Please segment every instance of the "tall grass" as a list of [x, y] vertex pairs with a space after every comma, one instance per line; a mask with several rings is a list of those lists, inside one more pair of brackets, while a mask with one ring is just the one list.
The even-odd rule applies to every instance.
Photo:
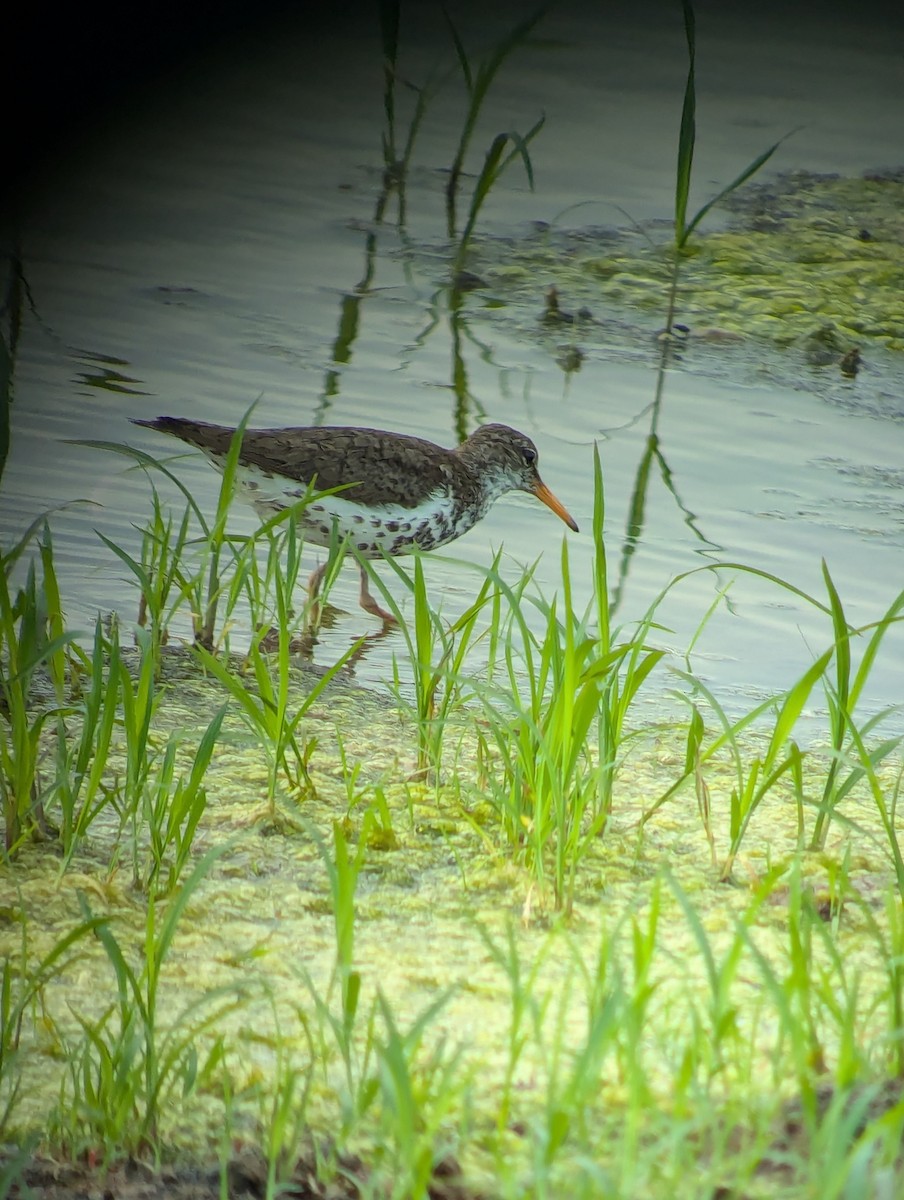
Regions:
[[[762, 1069], [755, 1030], [774, 1021], [777, 1039], [767, 1063], [777, 1089], [791, 1081], [802, 1112], [804, 1146], [822, 1146], [830, 1121], [832, 1173], [845, 1178], [889, 1164], [895, 1116], [873, 1114], [877, 1091], [855, 1092], [861, 1079], [900, 1070], [902, 979], [897, 901], [884, 919], [866, 907], [864, 930], [886, 966], [879, 1000], [845, 962], [842, 925], [826, 924], [796, 863], [775, 865], [760, 879], [727, 941], [718, 942], [695, 896], [666, 874], [644, 889], [643, 907], [622, 909], [602, 928], [595, 960], [574, 940], [580, 925], [555, 927], [544, 950], [528, 952], [515, 927], [479, 933], [487, 954], [506, 982], [510, 1012], [494, 1108], [475, 1122], [484, 1071], [468, 1048], [442, 1032], [456, 987], [443, 988], [414, 1014], [406, 1013], [357, 958], [355, 893], [369, 858], [365, 827], [354, 847], [339, 823], [320, 846], [334, 931], [336, 968], [324, 991], [301, 971], [302, 995], [294, 1004], [301, 1038], [300, 1058], [274, 1009], [274, 1033], [258, 1033], [274, 1055], [273, 1077], [255, 1088], [271, 1195], [287, 1183], [308, 1123], [329, 1119], [335, 1139], [318, 1160], [323, 1179], [344, 1172], [350, 1147], [372, 1145], [370, 1185], [397, 1196], [423, 1195], [477, 1137], [511, 1195], [530, 1177], [537, 1195], [572, 1194], [581, 1159], [594, 1162], [594, 1185], [616, 1194], [660, 1194], [703, 1160], [715, 1188], [723, 1174], [756, 1180], [758, 1161], [777, 1151], [767, 1118], [747, 1116], [760, 1149], [743, 1162], [724, 1129], [724, 1112], [737, 1106], [739, 1081]], [[636, 731], [636, 705], [664, 662], [657, 622], [671, 586], [629, 634], [613, 625], [608, 599], [603, 477], [595, 461], [593, 600], [584, 614], [574, 612], [572, 564], [564, 544], [557, 597], [539, 595], [529, 570], [510, 586], [495, 559], [462, 619], [448, 623], [431, 609], [419, 559], [409, 579], [415, 614], [401, 641], [413, 661], [414, 728], [425, 722], [424, 762], [442, 765], [449, 750], [445, 720], [476, 696], [497, 827], [481, 833], [492, 854], [504, 847], [555, 909], [576, 910], [587, 894], [583, 868], [622, 802], [620, 765]], [[227, 987], [163, 1016], [163, 967], [190, 904], [219, 849], [193, 863], [199, 797], [221, 730], [217, 713], [180, 782], [175, 744], [156, 732], [166, 693], [154, 670], [154, 633], [138, 629], [136, 651], [127, 654], [116, 628], [97, 627], [93, 651], [80, 657], [80, 699], [66, 698], [66, 721], [83, 721], [70, 753], [75, 764], [106, 743], [100, 730], [115, 711], [111, 739], [122, 739], [123, 778], [101, 777], [126, 820], [141, 886], [149, 888], [139, 957], [113, 922], [83, 908], [78, 937], [95, 934], [111, 968], [114, 999], [97, 1013], [79, 1013], [77, 1034], [56, 1031], [68, 1064], [50, 1130], [58, 1145], [108, 1161], [128, 1152], [160, 1159], [175, 1114], [228, 1079], [229, 1047], [221, 1023], [243, 997]], [[853, 630], [826, 571], [826, 601], [807, 597], [828, 620], [831, 640], [797, 682], [733, 721], [687, 663], [678, 676], [690, 692], [684, 784], [701, 782], [717, 750], [729, 751], [739, 775], [730, 815], [730, 840], [713, 882], [751, 835], [759, 807], [784, 778], [795, 782], [804, 818], [826, 810], [807, 796], [818, 759], [795, 742], [802, 707], [822, 682], [836, 698], [844, 688], [846, 769], [834, 775], [832, 822], [853, 797], [852, 770], [883, 812], [893, 863], [895, 797], [879, 770], [894, 748], [874, 741], [879, 723], [853, 719], [888, 631], [899, 618], [900, 597], [877, 624]], [[290, 603], [299, 550], [292, 522], [266, 531], [268, 555], [243, 575], [259, 619], [248, 660], [289, 727], [297, 714], [286, 679], [295, 622]], [[6, 1113], [12, 1118], [22, 1093], [19, 1033], [41, 988], [68, 964], [74, 939], [38, 967], [4, 971], [0, 993], [8, 1037], [0, 1067]], [[103, 791], [89, 761], [72, 794], [67, 828], [74, 842]], [[675, 1021], [664, 989], [677, 964], [689, 973], [681, 1036], [669, 1041], [664, 1031]], [[759, 927], [780, 893], [787, 911], [783, 958], [762, 947]], [[801, 1149], [790, 1168], [796, 1178], [826, 1187], [829, 1173]], [[195, 655], [249, 691], [239, 666], [198, 646]], [[575, 956], [552, 990], [543, 975], [566, 944]], [[877, 1004], [886, 1013], [881, 1041], [869, 1048], [865, 1032]], [[752, 758], [744, 736], [757, 721], [766, 722], [765, 748]], [[666, 902], [682, 916], [690, 938], [676, 951]], [[838, 904], [855, 904], [842, 862], [835, 873]], [[277, 625], [276, 661], [265, 659], [257, 635]], [[469, 658], [481, 643], [493, 668], [470, 674]], [[697, 1131], [676, 1161], [672, 1139], [689, 1126]], [[578, 1036], [571, 1026], [576, 1003], [587, 1015]], [[357, 805], [367, 801], [360, 782], [352, 785]], [[620, 1096], [617, 1124], [606, 1096]], [[761, 998], [748, 1009], [751, 978]], [[869, 1144], [873, 1158], [857, 1158], [858, 1146]], [[751, 571], [775, 587], [793, 586]], [[837, 1093], [825, 1104], [827, 1079]]]
[[[237, 669], [228, 658], [212, 654], [204, 645], [197, 643], [194, 651], [205, 669], [221, 684], [250, 730], [258, 738], [268, 761], [267, 803], [270, 820], [277, 820], [276, 797], [280, 778], [299, 796], [313, 788], [307, 765], [315, 743], [306, 741], [299, 733], [303, 720], [338, 673], [360, 648], [360, 640], [352, 645], [299, 699], [298, 688], [292, 688], [292, 643], [307, 615], [293, 616], [292, 594], [300, 573], [301, 545], [295, 521], [280, 514], [262, 527], [268, 549], [265, 587], [261, 587], [254, 559], [248, 568], [248, 589], [256, 602], [251, 610], [255, 626], [246, 660], [256, 688], [249, 689], [245, 670]], [[265, 638], [275, 629], [277, 648], [273, 657], [264, 651]]]
[[[390, 194], [398, 193], [398, 226], [403, 229], [406, 221], [406, 185], [415, 144], [433, 98], [456, 68], [432, 74], [426, 83], [418, 86], [400, 75], [401, 7], [399, 0], [380, 0], [378, 10], [383, 80], [382, 100], [385, 120], [382, 136], [383, 184], [378, 197], [374, 220], [377, 225], [383, 220]], [[551, 5], [547, 2], [503, 36], [478, 63], [468, 53], [460, 32], [444, 5], [442, 10], [455, 52], [455, 61], [465, 86], [467, 104], [446, 184], [447, 237], [457, 238], [457, 199], [467, 154], [493, 82], [504, 63], [539, 23]], [[515, 157], [522, 157], [531, 187], [534, 179], [527, 146], [545, 123], [542, 116], [524, 137], [512, 132], [498, 135], [492, 142], [470, 202], [467, 226], [458, 243], [455, 271], [460, 269], [479, 211], [493, 185]], [[398, 100], [400, 84], [416, 96], [402, 144], [399, 125]], [[344, 346], [350, 343], [348, 331], [339, 339]], [[353, 298], [350, 311], [357, 315], [357, 299]], [[513, 146], [509, 154], [502, 156], [508, 142]], [[374, 241], [369, 237], [370, 251]]]
[[670, 335], [675, 327], [682, 269], [691, 236], [712, 209], [762, 168], [791, 133], [787, 134], [750, 162], [741, 173], [696, 211], [692, 217], [688, 216], [696, 139], [696, 19], [692, 0], [681, 0], [688, 64], [679, 129], [675, 178], [674, 214], [671, 245], [667, 251], [671, 261], [666, 306], [665, 336], [660, 339], [660, 351], [653, 400], [650, 406], [650, 430], [644, 453], [637, 469], [617, 588], [613, 597], [613, 612], [619, 607], [624, 583], [642, 531], [652, 466], [657, 465], [666, 488], [672, 493], [688, 525], [705, 545], [707, 540], [698, 528], [696, 517], [681, 501], [660, 447], [659, 426], [668, 368], [672, 360], [674, 341]]
[[[160, 758], [156, 775], [149, 780], [143, 796], [141, 829], [137, 820], [133, 846], [134, 877], [137, 884], [156, 898], [172, 894], [190, 860], [196, 832], [207, 805], [207, 791], [204, 780], [214, 752], [227, 709], [222, 705], [202, 734], [187, 775], [176, 775], [176, 756], [180, 741], [175, 737], [170, 738]], [[147, 831], [148, 848], [144, 855], [146, 866], [141, 871], [140, 833]]]
[[[103, 620], [97, 617], [91, 654], [79, 645], [73, 646], [72, 668], [77, 684], [65, 710], [59, 713], [57, 721], [54, 777], [52, 795], [60, 814], [60, 839], [63, 869], [68, 865], [94, 821], [110, 802], [108, 759], [113, 743], [119, 709], [120, 684], [120, 644], [115, 625], [108, 631]], [[78, 735], [70, 736], [73, 723], [77, 723]]]
[[[198, 579], [196, 574], [188, 573], [192, 507], [187, 504], [175, 529], [173, 517], [151, 479], [152, 515], [141, 531], [142, 541], [140, 557], [136, 559], [124, 548], [102, 533], [97, 533], [106, 547], [128, 568], [139, 586], [138, 625], [149, 628], [157, 662], [162, 648], [168, 641], [171, 622], [180, 609], [198, 595]], [[192, 612], [200, 609], [196, 599]]]
[[[834, 674], [825, 676], [823, 682], [828, 708], [829, 733], [832, 756], [811, 841], [811, 849], [822, 849], [835, 810], [839, 802], [862, 777], [867, 776], [873, 788], [876, 766], [901, 744], [901, 737], [889, 737], [871, 752], [867, 752], [864, 739], [891, 715], [902, 710], [902, 705], [886, 708], [858, 726], [854, 716], [882, 643], [887, 633], [904, 619], [904, 589], [898, 594], [878, 621], [862, 628], [854, 629], [847, 620], [842, 601], [825, 562], [822, 570], [830, 607], [834, 638]], [[869, 634], [855, 671], [851, 651], [852, 643]], [[894, 831], [881, 801], [872, 788], [888, 834], [892, 843]], [[899, 875], [899, 887], [903, 882], [900, 853], [895, 849], [895, 860]]]
[[[581, 618], [574, 612], [567, 542], [563, 542], [561, 561], [561, 601], [525, 596], [526, 578], [513, 590], [492, 567], [490, 573], [508, 605], [501, 650], [505, 663], [505, 685], [474, 685], [483, 702], [490, 732], [480, 737], [492, 799], [499, 812], [503, 834], [544, 890], [550, 884], [555, 907], [570, 909], [580, 860], [604, 830], [611, 810], [616, 774], [629, 737], [628, 714], [664, 651], [648, 644], [655, 623], [652, 609], [626, 639], [611, 627], [604, 532], [605, 506], [601, 464], [594, 454], [594, 600]], [[535, 633], [525, 605], [535, 606], [542, 620], [541, 632]]]
[[102, 945], [113, 971], [117, 998], [95, 1019], [79, 1016], [82, 1038], [67, 1045], [67, 1078], [52, 1123], [57, 1137], [76, 1155], [90, 1148], [103, 1160], [121, 1154], [151, 1155], [160, 1163], [162, 1119], [210, 1078], [223, 1057], [223, 1039], [215, 1036], [205, 1052], [199, 1040], [242, 1001], [232, 986], [214, 989], [182, 1009], [169, 1023], [161, 1019], [161, 973], [186, 907], [207, 873], [228, 847], [227, 842], [211, 848], [195, 865], [186, 882], [165, 906], [161, 920], [153, 898], [147, 904], [140, 966], [136, 967], [108, 924], [95, 921], [84, 893], [78, 893], [83, 915]]
[[[829, 644], [794, 681], [738, 717], [729, 716], [721, 700], [693, 670], [689, 658], [718, 597], [691, 642], [686, 669], [668, 664], [687, 690], [674, 693], [687, 708], [684, 767], [670, 787], [644, 809], [643, 825], [693, 782], [704, 830], [721, 879], [728, 880], [763, 803], [789, 784], [796, 799], [800, 849], [819, 847], [837, 806], [861, 784], [868, 786], [900, 884], [903, 864], [891, 815], [898, 798], [879, 779], [878, 768], [901, 747], [901, 735], [874, 736], [896, 709], [886, 709], [858, 725], [854, 715], [885, 635], [901, 618], [902, 596], [896, 597], [881, 620], [860, 630], [850, 627], [828, 570], [825, 566], [826, 602], [773, 575], [739, 563], [714, 563], [676, 577], [660, 592], [631, 633], [612, 627], [604, 535], [605, 505], [602, 470], [595, 456], [593, 602], [581, 617], [574, 610], [567, 542], [562, 545], [559, 594], [550, 601], [530, 589], [530, 570], [513, 587], [501, 576], [498, 559], [487, 571], [477, 600], [448, 631], [429, 607], [419, 561], [411, 579], [397, 562], [392, 564], [415, 596], [414, 630], [403, 626], [414, 689], [420, 768], [439, 765], [452, 698], [478, 697], [486, 723], [476, 732], [484, 788], [499, 817], [499, 836], [556, 908], [571, 910], [581, 862], [604, 832], [614, 804], [619, 767], [642, 728], [632, 727], [631, 714], [666, 653], [655, 643], [668, 594], [700, 570], [742, 573], [789, 593], [831, 618]], [[831, 744], [828, 760], [799, 744], [798, 725], [814, 693], [822, 686], [827, 690]], [[718, 848], [714, 833], [715, 799], [707, 782], [711, 764], [727, 751], [735, 779], [727, 798], [728, 844]], [[470, 674], [465, 666], [476, 636], [487, 637], [489, 661], [501, 661], [481, 678]], [[866, 644], [855, 670], [849, 647], [866, 636]], [[480, 610], [490, 614], [492, 629], [477, 635]], [[394, 690], [400, 705], [407, 707], [397, 666]], [[810, 794], [818, 779], [823, 779], [821, 801]], [[716, 732], [708, 732], [709, 712], [716, 720]], [[440, 682], [445, 700], [436, 707]]]
[[679, 282], [681, 258], [692, 234], [712, 209], [741, 186], [766, 164], [779, 147], [794, 131], [789, 132], [751, 161], [734, 179], [700, 207], [689, 220], [688, 212], [696, 138], [696, 22], [693, 3], [689, 0], [681, 0], [688, 57], [688, 66], [679, 132], [675, 192], [673, 272], [669, 294], [666, 329], [671, 330], [673, 326]]
[[[246, 410], [238, 424], [223, 466], [215, 513], [212, 520], [208, 520], [189, 489], [166, 463], [132, 446], [98, 440], [78, 440], [75, 444], [125, 456], [149, 475], [152, 493], [152, 518], [143, 533], [142, 559], [137, 561], [99, 532], [99, 537], [126, 565], [138, 581], [141, 590], [139, 612], [150, 616], [155, 639], [159, 642], [165, 641], [167, 619], [188, 600], [196, 643], [212, 651], [216, 641], [219, 606], [224, 593], [223, 572], [235, 563], [238, 553], [227, 531], [227, 522], [237, 486], [237, 471], [243, 433], [257, 402]], [[174, 535], [173, 518], [164, 516], [152, 472], [160, 473], [180, 492], [187, 504]], [[188, 546], [199, 551], [198, 558], [186, 572], [186, 550]], [[189, 515], [201, 531], [200, 539], [188, 539]]]
[[291, 1182], [301, 1147], [309, 1140], [309, 1106], [313, 1080], [315, 1047], [309, 1024], [301, 1008], [297, 1013], [304, 1054], [302, 1062], [294, 1051], [294, 1039], [284, 1025], [272, 990], [266, 989], [272, 1020], [273, 1036], [249, 1030], [250, 1041], [265, 1044], [272, 1052], [274, 1063], [273, 1070], [260, 1080], [256, 1088], [260, 1106], [259, 1134], [267, 1169], [264, 1190], [266, 1200], [290, 1193], [293, 1189]]
[[[773, 1173], [779, 1169], [792, 1194], [825, 1195], [830, 1173], [812, 1158], [828, 1135], [823, 1121], [830, 1120], [832, 1171], [839, 1180], [855, 1170], [864, 1143], [872, 1146], [866, 1177], [881, 1180], [897, 1153], [885, 1143], [885, 1130], [902, 1128], [901, 1109], [875, 1103], [882, 1086], [860, 1083], [868, 1069], [846, 1034], [861, 1038], [870, 1008], [801, 883], [793, 878], [787, 896], [788, 925], [784, 950], [767, 956], [758, 945], [779, 890], [777, 877], [764, 882], [722, 939], [702, 919], [696, 902], [667, 871], [651, 882], [641, 910], [621, 910], [604, 924], [596, 952], [578, 949], [559, 928], [526, 955], [510, 925], [505, 940], [480, 932], [508, 988], [511, 1018], [510, 1063], [529, 1061], [530, 1088], [502, 1090], [502, 1116], [496, 1162], [509, 1195], [530, 1181], [531, 1195], [710, 1195], [730, 1186], [751, 1195], [768, 1194]], [[566, 975], [543, 979], [549, 962], [567, 940], [573, 948]], [[508, 1130], [520, 1128], [525, 1145], [516, 1150]], [[789, 1085], [793, 1099], [782, 1100], [774, 1093]], [[849, 1068], [856, 1063], [861, 1073], [852, 1088]], [[687, 922], [690, 943], [680, 933], [681, 918]], [[682, 1186], [689, 1174], [693, 1181], [691, 1193]]]
[[[901, 619], [904, 594], [896, 596], [881, 619], [860, 629], [849, 626], [839, 595], [825, 563], [822, 570], [828, 598], [827, 604], [783, 579], [740, 563], [715, 563], [678, 577], [669, 584], [669, 589], [702, 570], [732, 570], [763, 580], [793, 595], [832, 619], [829, 644], [790, 686], [771, 695], [738, 718], [732, 719], [716, 695], [692, 670], [670, 666], [673, 673], [687, 684], [687, 691], [674, 694], [689, 707], [684, 770], [675, 782], [646, 810], [645, 822], [692, 779], [700, 796], [705, 795], [708, 821], [709, 791], [705, 783], [705, 765], [724, 749], [728, 751], [736, 780], [730, 794], [730, 843], [721, 870], [722, 879], [729, 879], [737, 855], [757, 811], [783, 778], [791, 781], [797, 799], [799, 848], [821, 849], [839, 805], [859, 784], [866, 783], [882, 824], [900, 890], [904, 881], [904, 865], [890, 813], [894, 804], [878, 777], [877, 768], [900, 749], [904, 734], [886, 734], [877, 742], [871, 742], [881, 725], [900, 710], [898, 705], [887, 707], [859, 724], [855, 719], [856, 706], [861, 699], [883, 639]], [[814, 690], [821, 685], [826, 695], [829, 739], [828, 762], [814, 750], [802, 751], [795, 737], [796, 728]], [[744, 735], [757, 728], [767, 728], [765, 750], [754, 753]], [[805, 794], [803, 776], [805, 763], [809, 781], [823, 779], [820, 798]], [[707, 741], [703, 706], [715, 715], [720, 732]], [[850, 646], [869, 634], [855, 671]], [[806, 817], [815, 812], [812, 834], [806, 839]]]
[[[468, 100], [467, 108], [458, 143], [450, 168], [446, 191], [448, 237], [455, 238], [457, 229], [456, 210], [457, 194], [466, 156], [489, 91], [498, 72], [515, 48], [527, 38], [548, 10], [550, 4], [544, 3], [510, 31], [493, 46], [487, 56], [475, 65], [468, 54], [458, 30], [445, 9], [444, 13], [466, 89]], [[498, 168], [506, 142], [510, 136], [516, 141], [516, 152], [524, 157], [530, 175], [529, 162], [524, 155], [524, 148], [544, 122], [542, 117], [525, 139], [514, 138], [514, 135], [498, 135], [489, 152], [481, 176], [485, 192], [498, 175]], [[472, 199], [469, 223], [473, 228], [474, 203]], [[477, 204], [478, 210], [484, 197]]]
[[[16, 545], [0, 561], [0, 701], [0, 803], [3, 813], [6, 853], [14, 853], [26, 836], [48, 836], [39, 771], [42, 733], [56, 716], [66, 673], [65, 651], [73, 636], [64, 629], [48, 524], [42, 518], [33, 523]], [[43, 530], [39, 548], [42, 576], [38, 578], [34, 560], [30, 561], [24, 586], [14, 591], [11, 573], [39, 528]], [[50, 675], [54, 699], [44, 703], [35, 703], [34, 686], [41, 671]]]
[[542, 117], [522, 136], [514, 132], [496, 134], [487, 151], [470, 199], [467, 219], [457, 242], [452, 265], [453, 283], [457, 278], [459, 272], [463, 269], [475, 227], [484, 204], [501, 176], [516, 158], [521, 158], [531, 190], [534, 186], [533, 167], [528, 148], [530, 143], [541, 130], [546, 120]]
[[7, 1128], [22, 1087], [22, 1075], [17, 1071], [20, 1043], [25, 1020], [36, 1001], [40, 1001], [46, 986], [55, 979], [64, 976], [83, 953], [79, 943], [105, 923], [105, 917], [92, 916], [77, 924], [56, 941], [37, 963], [33, 963], [27, 919], [21, 918], [20, 954], [6, 956], [0, 969], [0, 1128]]
[[[335, 962], [326, 990], [320, 991], [307, 971], [300, 972], [314, 1007], [311, 1032], [314, 1060], [328, 1087], [335, 1091], [342, 1119], [336, 1133], [335, 1155], [341, 1156], [344, 1145], [369, 1130], [371, 1139], [369, 1168], [375, 1188], [384, 1188], [391, 1197], [426, 1196], [436, 1169], [456, 1146], [448, 1127], [455, 1124], [468, 1080], [461, 1068], [461, 1051], [449, 1048], [442, 1037], [428, 1048], [423, 1044], [452, 993], [445, 989], [404, 1028], [379, 986], [368, 1004], [362, 1005], [363, 976], [355, 964], [355, 891], [368, 848], [363, 837], [352, 854], [340, 823], [334, 821], [332, 852], [316, 831], [311, 831], [325, 867], [334, 924]], [[331, 1081], [330, 1067], [338, 1052], [341, 1070], [339, 1085]], [[338, 989], [338, 1008], [332, 1001]]]
[[414, 603], [413, 630], [409, 627], [396, 600], [381, 579], [374, 572], [372, 576], [397, 622], [407, 649], [407, 667], [411, 674], [414, 696], [413, 705], [407, 698], [407, 690], [397, 656], [393, 658], [393, 693], [400, 709], [414, 716], [417, 733], [417, 779], [440, 778], [446, 735], [446, 724], [452, 713], [462, 708], [473, 695], [473, 689], [464, 670], [464, 664], [475, 643], [479, 617], [491, 600], [494, 574], [501, 556], [497, 555], [474, 600], [454, 622], [448, 623], [430, 605], [420, 556], [415, 557], [412, 576], [395, 559], [385, 558], [400, 580], [411, 591]]
[[787, 134], [751, 161], [742, 172], [708, 201], [703, 204], [689, 220], [687, 216], [696, 141], [696, 22], [693, 3], [689, 0], [682, 0], [683, 17], [688, 56], [688, 66], [679, 132], [676, 175], [674, 230], [674, 243], [677, 251], [683, 250], [693, 232], [711, 210], [763, 167], [791, 133]]

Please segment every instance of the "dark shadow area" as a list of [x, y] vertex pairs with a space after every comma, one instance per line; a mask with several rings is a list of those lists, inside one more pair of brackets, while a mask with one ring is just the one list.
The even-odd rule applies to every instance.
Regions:
[[238, 0], [186, 5], [167, 0], [142, 8], [107, 3], [57, 6], [51, 11], [41, 6], [18, 6], [3, 39], [0, 84], [5, 119], [2, 146], [4, 185], [0, 211], [21, 211], [42, 174], [110, 117], [119, 116], [153, 87], [165, 87], [196, 72], [202, 77], [210, 60], [225, 52], [247, 53], [248, 41], [272, 37], [274, 27], [301, 31], [313, 40], [326, 25], [363, 20], [377, 21], [375, 6], [354, 0], [328, 5], [305, 5], [286, 0], [267, 0], [253, 4]]

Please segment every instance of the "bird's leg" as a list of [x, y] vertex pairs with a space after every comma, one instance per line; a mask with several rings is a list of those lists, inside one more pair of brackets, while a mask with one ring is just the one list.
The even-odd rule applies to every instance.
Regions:
[[311, 573], [308, 583], [308, 592], [311, 600], [316, 600], [324, 576], [329, 565], [327, 561], [320, 565]]
[[369, 587], [369, 579], [365, 567], [359, 566], [361, 584], [359, 600], [360, 606], [369, 613], [382, 619], [385, 624], [397, 624], [396, 619], [393, 615], [382, 608], [372, 596]]
[[318, 599], [319, 591], [329, 563], [329, 559], [316, 568], [310, 575], [308, 583], [308, 589], [310, 609], [308, 620], [305, 629], [309, 630], [319, 625], [322, 606]]

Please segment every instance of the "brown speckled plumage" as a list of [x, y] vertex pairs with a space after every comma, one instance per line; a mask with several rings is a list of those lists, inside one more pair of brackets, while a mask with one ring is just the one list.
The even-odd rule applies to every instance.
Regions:
[[[575, 522], [538, 476], [536, 448], [527, 436], [499, 423], [482, 426], [456, 449], [446, 449], [418, 437], [358, 427], [299, 427], [245, 430], [239, 460], [243, 495], [264, 516], [301, 498], [310, 486], [318, 491], [343, 488], [336, 496], [313, 500], [299, 518], [305, 537], [316, 544], [329, 545], [334, 525], [366, 557], [409, 553], [414, 544], [427, 551], [455, 539], [481, 519], [495, 499], [512, 489], [534, 493], [576, 532]], [[218, 466], [224, 463], [235, 429], [226, 426], [174, 417], [162, 417], [133, 423], [173, 435], [203, 451]], [[386, 618], [366, 591], [366, 578], [362, 573], [362, 605]]]

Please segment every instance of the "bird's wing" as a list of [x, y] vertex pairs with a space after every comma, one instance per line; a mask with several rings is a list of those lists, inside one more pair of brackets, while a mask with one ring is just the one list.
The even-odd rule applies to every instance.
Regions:
[[265, 471], [276, 472], [306, 485], [312, 484], [322, 491], [347, 485], [341, 495], [368, 505], [391, 504], [413, 507], [426, 495], [449, 487], [452, 453], [422, 439], [377, 431], [337, 427], [300, 427], [285, 429], [249, 430], [244, 437], [240, 460]]

